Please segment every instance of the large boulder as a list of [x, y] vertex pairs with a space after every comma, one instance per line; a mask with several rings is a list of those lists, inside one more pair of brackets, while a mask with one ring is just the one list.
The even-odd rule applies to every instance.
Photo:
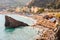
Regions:
[[15, 28], [21, 26], [29, 26], [29, 25], [23, 22], [19, 21], [16, 20], [8, 16], [5, 16], [5, 27], [8, 28]]

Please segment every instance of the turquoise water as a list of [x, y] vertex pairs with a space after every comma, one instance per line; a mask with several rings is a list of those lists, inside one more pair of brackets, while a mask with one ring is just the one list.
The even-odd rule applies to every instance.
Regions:
[[[5, 23], [5, 15], [2, 15], [0, 14], [0, 40], [34, 40], [34, 36], [37, 35], [37, 30], [36, 29], [34, 29], [31, 27], [28, 26], [27, 27], [19, 27], [19, 28], [15, 28], [15, 29], [12, 28], [11, 29], [7, 29], [5, 28], [4, 23]], [[30, 19], [27, 20], [26, 18], [20, 17], [17, 15], [17, 18], [16, 15], [14, 16], [14, 15], [10, 15], [11, 17], [14, 17], [15, 19], [18, 19], [19, 18], [19, 20], [25, 21], [26, 23], [29, 23], [30, 25], [32, 24], [30, 24], [32, 22]], [[28, 22], [28, 20], [31, 22]], [[21, 18], [21, 19], [20, 19]]]

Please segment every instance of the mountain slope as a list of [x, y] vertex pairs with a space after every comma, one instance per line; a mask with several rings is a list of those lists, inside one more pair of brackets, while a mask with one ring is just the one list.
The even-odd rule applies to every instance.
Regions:
[[28, 6], [31, 7], [29, 6], [34, 6], [46, 8], [60, 8], [60, 0], [31, 0], [33, 1], [29, 2]]

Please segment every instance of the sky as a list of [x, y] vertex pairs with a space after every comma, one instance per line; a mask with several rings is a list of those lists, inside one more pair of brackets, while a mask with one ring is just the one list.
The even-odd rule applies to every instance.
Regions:
[[25, 4], [31, 0], [1, 0], [0, 2], [0, 6], [4, 5], [5, 6], [15, 6], [20, 5], [18, 6], [27, 5]]

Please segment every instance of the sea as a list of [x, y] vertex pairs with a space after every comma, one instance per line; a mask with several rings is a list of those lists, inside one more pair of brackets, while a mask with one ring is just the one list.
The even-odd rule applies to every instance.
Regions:
[[26, 27], [22, 26], [24, 27], [21, 26], [17, 28], [5, 28], [5, 17], [6, 15], [11, 17], [15, 19], [15, 20], [22, 21], [30, 25], [31, 25], [35, 22], [34, 21], [26, 17], [21, 16], [16, 14], [0, 14], [0, 40], [35, 40], [34, 36], [35, 38], [36, 34], [37, 36], [38, 30], [30, 26], [24, 26]]
[[[11, 17], [19, 21], [22, 21], [30, 25], [34, 24], [34, 21], [33, 21], [29, 18], [18, 15], [14, 14], [0, 14], [0, 40], [35, 40], [34, 36], [35, 37], [36, 34], [37, 36], [38, 30], [34, 28], [33, 28], [30, 26], [21, 27], [21, 26], [18, 28], [11, 28], [9, 29], [5, 28], [5, 17], [6, 15]], [[25, 3], [27, 3], [31, 0], [0, 0], [0, 11], [1, 11], [7, 7], [16, 6], [21, 6], [19, 7], [24, 6], [27, 4]]]

